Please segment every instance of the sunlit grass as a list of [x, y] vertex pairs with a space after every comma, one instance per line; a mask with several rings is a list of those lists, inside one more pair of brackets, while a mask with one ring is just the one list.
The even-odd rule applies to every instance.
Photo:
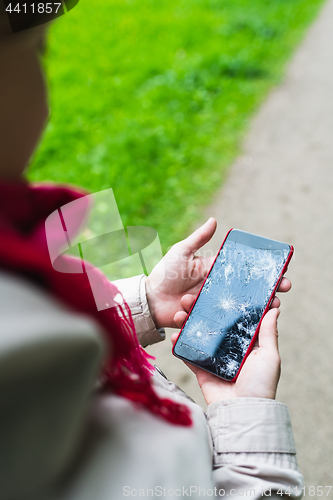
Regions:
[[29, 174], [31, 179], [62, 181], [84, 186], [93, 192], [113, 187], [124, 225], [148, 225], [158, 230], [164, 249], [187, 233], [195, 220], [199, 218], [203, 206], [209, 204], [216, 189], [222, 184], [225, 172], [236, 155], [249, 119], [269, 90], [281, 77], [285, 63], [302, 37], [306, 27], [315, 16], [323, 0], [107, 0], [81, 1], [76, 7], [57, 21], [51, 29], [46, 60], [51, 94], [51, 117], [42, 146], [36, 156]]

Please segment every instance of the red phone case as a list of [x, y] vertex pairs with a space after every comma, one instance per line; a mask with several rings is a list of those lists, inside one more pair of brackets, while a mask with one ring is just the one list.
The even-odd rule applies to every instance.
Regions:
[[[291, 244], [289, 253], [276, 285], [272, 293], [265, 309], [263, 313], [257, 328], [254, 334], [250, 344], [235, 377], [228, 382], [235, 382], [240, 372], [242, 367], [246, 360], [252, 349], [259, 332], [262, 320], [268, 311], [271, 305], [272, 301], [284, 275], [287, 270], [289, 264], [294, 252], [294, 248]], [[229, 234], [234, 228], [231, 228], [227, 233], [220, 248], [215, 257], [214, 261], [211, 266], [196, 298], [193, 304], [179, 333], [179, 337], [187, 321], [198, 298], [207, 279], [224, 244]], [[175, 347], [178, 341], [178, 338], [172, 349], [172, 352], [174, 356], [180, 359], [184, 359], [174, 352]], [[185, 360], [192, 364], [190, 360]], [[209, 373], [213, 373], [207, 370]]]

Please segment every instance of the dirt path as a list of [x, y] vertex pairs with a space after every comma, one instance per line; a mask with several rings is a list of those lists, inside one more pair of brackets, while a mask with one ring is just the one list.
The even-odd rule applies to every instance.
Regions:
[[[333, 59], [333, 0], [329, 0], [289, 65], [284, 83], [271, 94], [254, 120], [243, 149], [243, 156], [232, 166], [229, 176], [215, 202], [207, 211], [207, 215], [216, 216], [219, 225], [217, 234], [208, 247], [216, 253], [228, 228], [234, 227], [292, 243], [296, 251], [288, 275], [293, 282], [293, 289], [283, 301], [280, 322], [280, 347], [282, 358], [282, 375], [277, 398], [287, 404], [291, 412], [300, 466], [305, 477], [307, 487], [333, 485], [333, 329], [331, 325], [333, 312]], [[157, 357], [157, 363], [171, 379], [176, 381], [199, 402], [203, 404], [191, 374], [178, 361], [170, 356], [170, 344], [168, 342], [150, 349]], [[329, 497], [333, 498], [333, 487]]]

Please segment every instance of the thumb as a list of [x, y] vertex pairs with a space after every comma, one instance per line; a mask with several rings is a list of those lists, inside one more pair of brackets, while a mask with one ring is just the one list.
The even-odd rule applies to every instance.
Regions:
[[262, 321], [259, 332], [258, 342], [260, 347], [268, 348], [269, 349], [278, 350], [278, 337], [277, 320], [280, 314], [280, 309], [274, 308], [267, 312]]
[[194, 253], [209, 241], [212, 237], [215, 232], [217, 225], [217, 223], [215, 219], [211, 217], [208, 221], [195, 231], [188, 237], [182, 242], [185, 246], [185, 252], [189, 254]]

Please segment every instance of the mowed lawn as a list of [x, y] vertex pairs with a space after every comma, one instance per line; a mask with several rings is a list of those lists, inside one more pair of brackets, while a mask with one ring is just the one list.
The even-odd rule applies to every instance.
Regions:
[[124, 225], [149, 225], [158, 230], [164, 250], [188, 233], [195, 221], [200, 220], [203, 207], [211, 202], [214, 191], [222, 185], [226, 170], [236, 155], [251, 117], [271, 87], [281, 79], [285, 64], [319, 10], [322, 0], [97, 0], [92, 2], [82, 0], [73, 10], [58, 20], [51, 28], [45, 60], [50, 89], [51, 113], [43, 142], [31, 165], [29, 176], [31, 180], [50, 180], [83, 186], [93, 192], [113, 187]]

